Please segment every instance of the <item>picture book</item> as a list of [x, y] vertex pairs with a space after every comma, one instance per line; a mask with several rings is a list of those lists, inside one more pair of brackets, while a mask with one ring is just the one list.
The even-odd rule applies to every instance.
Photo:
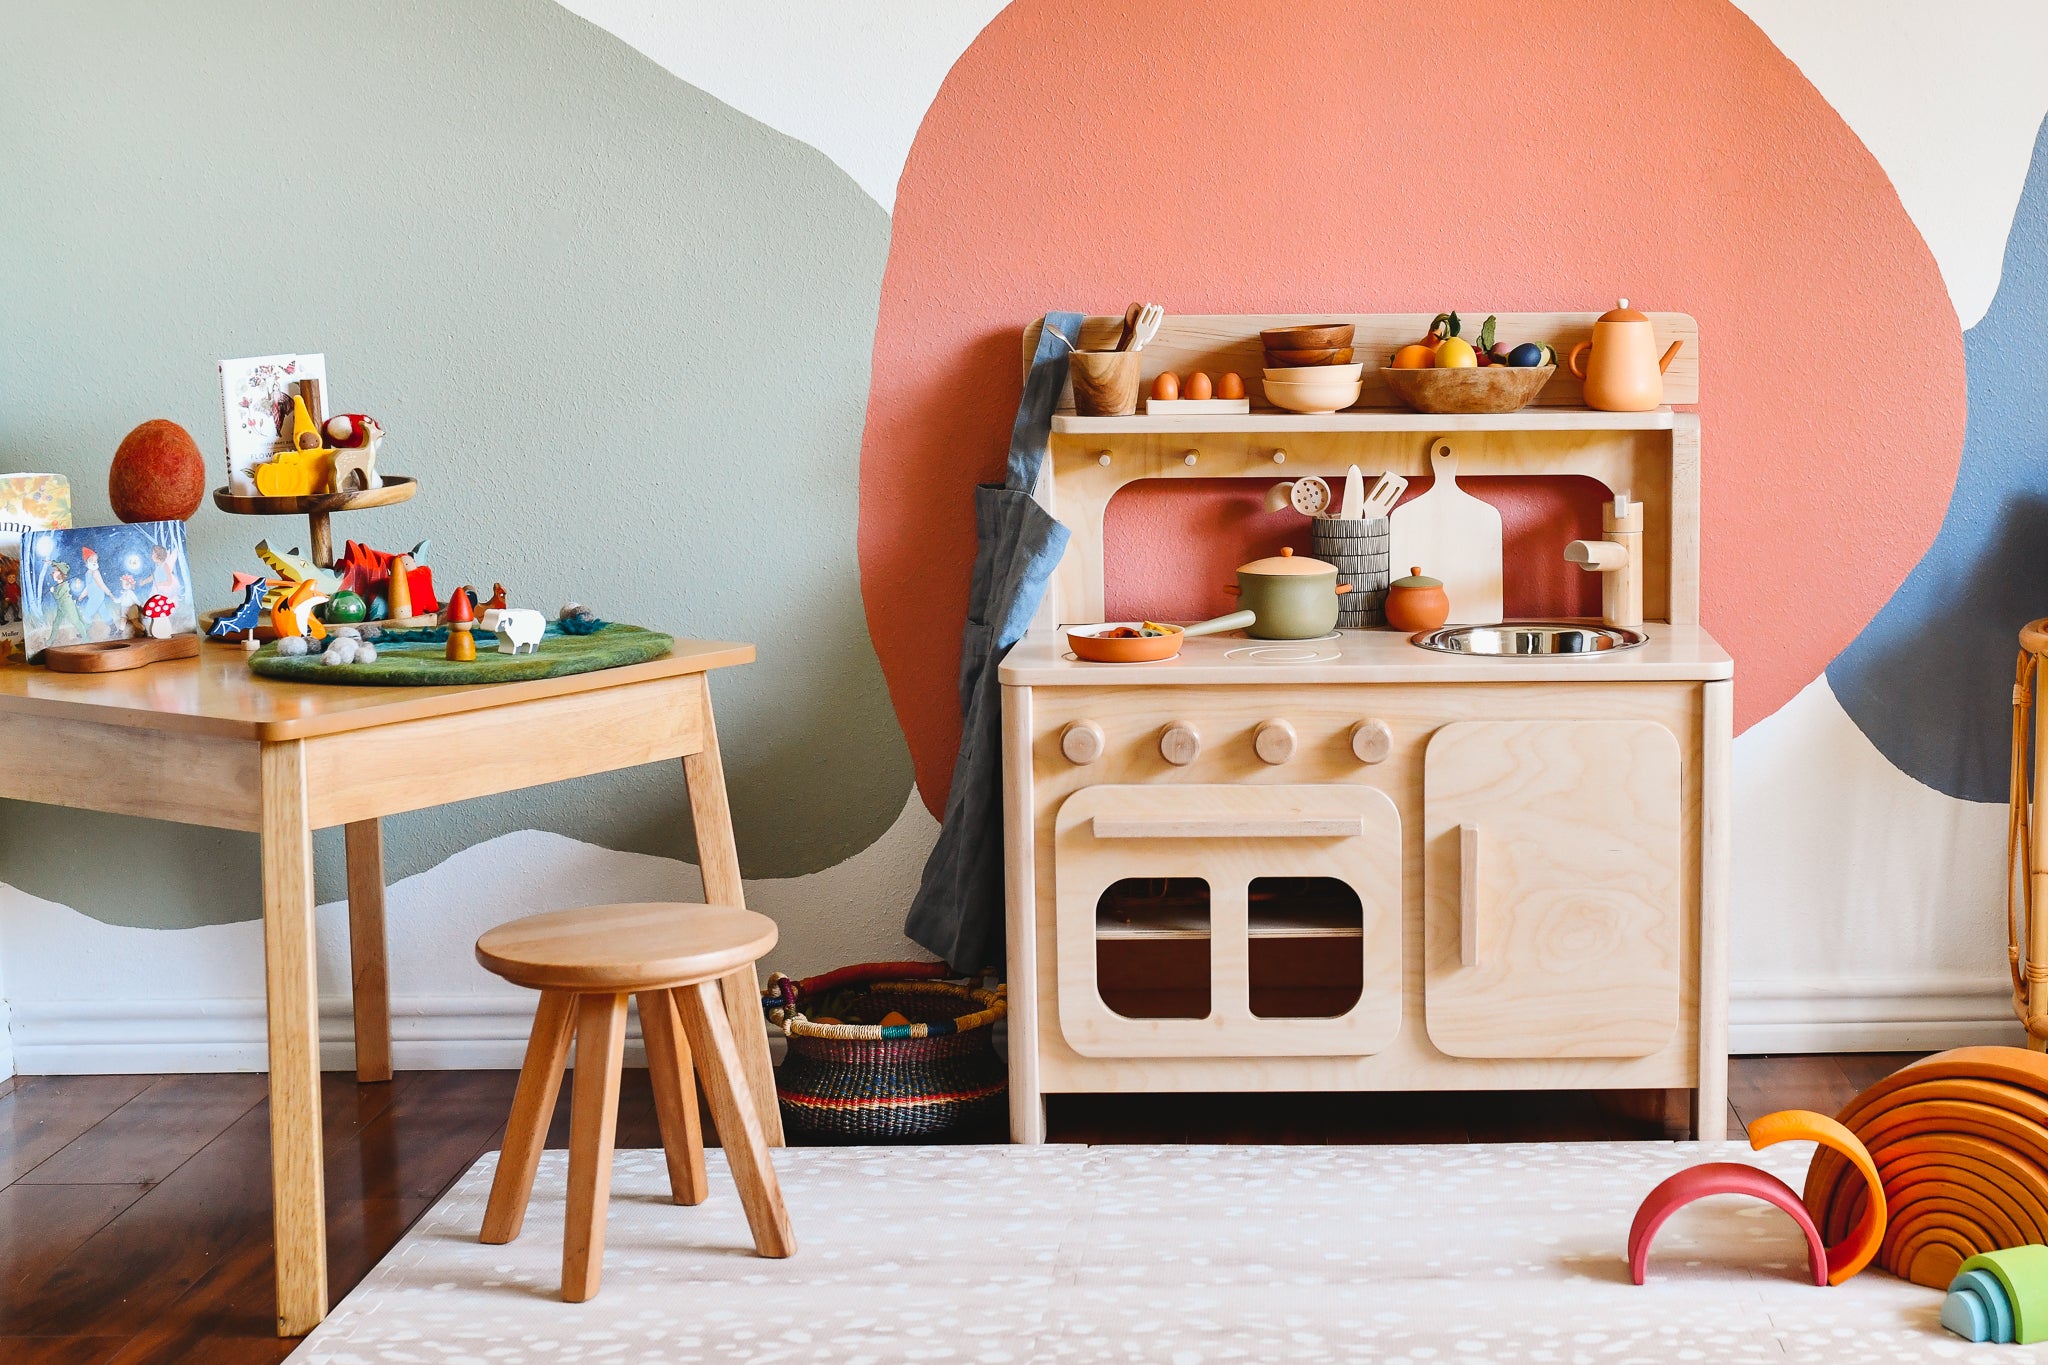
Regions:
[[68, 528], [72, 523], [69, 482], [61, 475], [41, 473], [0, 474], [0, 641], [21, 640], [20, 541], [25, 532], [50, 528]]
[[163, 596], [171, 601], [170, 629], [175, 635], [197, 632], [198, 617], [182, 521], [163, 521], [69, 529], [36, 530], [23, 535], [20, 574], [25, 654], [34, 662], [49, 645], [133, 638], [144, 633], [143, 607], [152, 597]]
[[291, 447], [292, 398], [304, 397], [314, 422], [324, 422], [327, 416], [324, 354], [264, 356], [220, 361], [220, 368], [229, 486], [239, 493], [255, 493], [250, 469]]

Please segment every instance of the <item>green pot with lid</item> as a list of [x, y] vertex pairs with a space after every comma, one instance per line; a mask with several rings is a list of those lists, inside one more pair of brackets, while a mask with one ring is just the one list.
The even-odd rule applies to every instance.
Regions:
[[1335, 628], [1338, 617], [1338, 596], [1351, 586], [1339, 583], [1336, 565], [1297, 554], [1290, 548], [1283, 548], [1279, 555], [1242, 564], [1236, 572], [1236, 584], [1226, 589], [1239, 597], [1240, 607], [1253, 613], [1254, 621], [1246, 627], [1248, 635], [1264, 639], [1306, 639], [1326, 635]]

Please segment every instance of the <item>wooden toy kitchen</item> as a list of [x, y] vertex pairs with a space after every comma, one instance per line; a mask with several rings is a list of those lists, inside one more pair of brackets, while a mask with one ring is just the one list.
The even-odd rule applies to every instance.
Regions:
[[[1642, 319], [1660, 347], [1679, 341], [1648, 410], [1595, 410], [1574, 371], [1561, 365], [1531, 405], [1507, 412], [1426, 413], [1405, 407], [1376, 366], [1432, 325], [1425, 314], [1344, 318], [1365, 364], [1355, 403], [1321, 414], [1273, 410], [1259, 384], [1261, 332], [1319, 319], [1251, 316], [1167, 317], [1139, 355], [1141, 392], [1162, 372], [1245, 375], [1246, 412], [1213, 401], [1110, 416], [1054, 415], [1037, 499], [1073, 533], [1032, 628], [1001, 664], [1012, 1138], [1043, 1142], [1045, 1096], [1067, 1093], [1588, 1089], [1650, 1091], [1702, 1139], [1722, 1139], [1726, 1120], [1726, 925], [1733, 662], [1700, 626], [1700, 421], [1698, 328], [1688, 315], [1615, 313], [1501, 315], [1502, 333], [1548, 340], [1561, 355], [1616, 317]], [[1543, 555], [1601, 576], [1602, 618], [1527, 627], [1459, 613], [1432, 648], [1391, 629], [1337, 629], [1307, 639], [1191, 633], [1155, 662], [1101, 664], [1078, 657], [1066, 631], [1106, 617], [1105, 518], [1113, 496], [1145, 480], [1344, 481], [1352, 467], [1455, 487], [1454, 476], [1593, 479], [1602, 487], [1601, 535], [1542, 546]], [[1088, 317], [1073, 344], [1086, 353], [1111, 351], [1125, 318]], [[1037, 323], [1024, 336], [1027, 368], [1040, 340]]]

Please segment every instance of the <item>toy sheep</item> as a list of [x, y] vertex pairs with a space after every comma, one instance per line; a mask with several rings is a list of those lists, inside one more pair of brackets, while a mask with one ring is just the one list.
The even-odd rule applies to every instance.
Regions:
[[545, 631], [545, 619], [538, 610], [519, 608], [500, 610], [495, 625], [499, 653], [512, 654], [537, 652], [539, 643]]

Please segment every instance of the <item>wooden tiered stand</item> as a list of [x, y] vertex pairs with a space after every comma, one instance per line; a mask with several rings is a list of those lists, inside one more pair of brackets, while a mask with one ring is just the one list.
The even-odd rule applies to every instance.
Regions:
[[335, 565], [330, 519], [331, 514], [387, 506], [411, 500], [419, 490], [415, 478], [401, 475], [383, 475], [381, 487], [367, 490], [284, 497], [269, 497], [258, 495], [237, 495], [225, 486], [214, 490], [213, 498], [217, 508], [235, 515], [264, 516], [307, 515], [311, 537], [307, 548], [308, 558], [324, 569]]
[[[1532, 407], [1503, 415], [1431, 416], [1401, 408], [1374, 368], [1431, 321], [1419, 314], [1350, 317], [1369, 382], [1359, 407], [1325, 416], [1290, 415], [1263, 405], [1260, 329], [1333, 319], [1271, 316], [1170, 317], [1142, 354], [1145, 384], [1163, 370], [1242, 374], [1256, 406], [1244, 416], [1055, 416], [1037, 496], [1073, 533], [1036, 624], [1002, 664], [1013, 1137], [1043, 1141], [1046, 1094], [1109, 1091], [1508, 1090], [1570, 1088], [1645, 1091], [1704, 1139], [1723, 1136], [1726, 1112], [1725, 954], [1733, 662], [1700, 627], [1700, 420], [1693, 411], [1601, 412], [1584, 408], [1579, 383], [1562, 370]], [[1075, 661], [1057, 627], [1104, 619], [1104, 513], [1113, 495], [1137, 479], [1342, 477], [1347, 468], [1427, 476], [1432, 443], [1452, 441], [1464, 475], [1585, 475], [1641, 505], [1640, 587], [1648, 644], [1620, 654], [1547, 660], [1453, 657], [1422, 650], [1392, 631], [1347, 632], [1306, 652], [1259, 655], [1245, 639], [1191, 638], [1173, 661], [1120, 667]], [[1669, 404], [1698, 401], [1699, 332], [1690, 316], [1652, 314], [1660, 345], [1684, 342], [1664, 379]], [[1110, 909], [1119, 884], [1206, 886], [1207, 911], [1177, 905], [1149, 919]], [[1590, 335], [1594, 313], [1501, 316], [1501, 335], [1549, 341], [1561, 354]], [[1356, 907], [1333, 919], [1329, 902], [1276, 903], [1271, 887], [1342, 882]], [[1288, 952], [1312, 974], [1343, 965], [1347, 996], [1260, 970]], [[1180, 996], [1148, 986], [1149, 966], [1112, 981], [1116, 962], [1188, 963]], [[1080, 329], [1083, 348], [1112, 346], [1122, 319], [1094, 316]]]

